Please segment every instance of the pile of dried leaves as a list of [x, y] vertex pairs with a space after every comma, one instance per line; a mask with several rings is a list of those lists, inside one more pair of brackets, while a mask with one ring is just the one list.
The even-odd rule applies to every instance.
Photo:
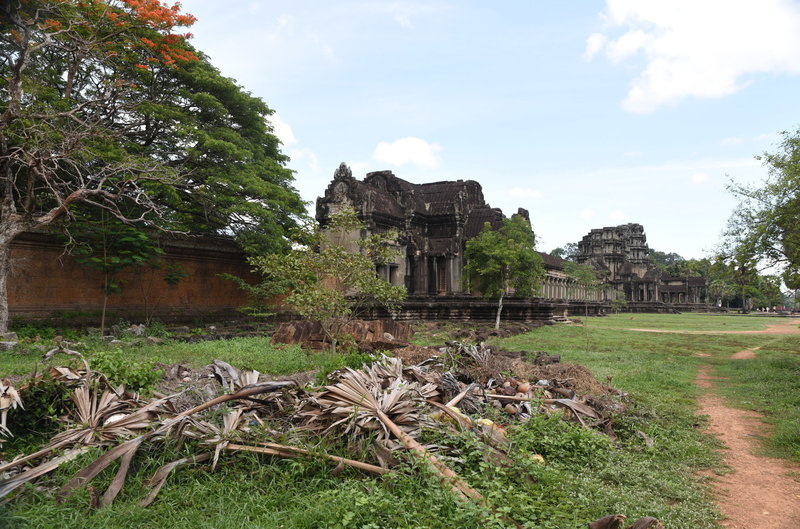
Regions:
[[[94, 372], [79, 353], [58, 348], [45, 355], [48, 359], [62, 352], [82, 358], [83, 370], [51, 366], [46, 375], [63, 383], [70, 390], [71, 413], [59, 419], [64, 428], [38, 451], [0, 463], [0, 498], [94, 447], [105, 448], [103, 454], [76, 474], [58, 493], [61, 498], [86, 485], [111, 464], [119, 460], [116, 474], [107, 490], [93, 498], [93, 507], [111, 504], [124, 485], [133, 458], [142, 445], [192, 439], [196, 454], [165, 464], [147, 482], [152, 491], [140, 503], [150, 505], [174, 468], [210, 461], [212, 471], [224, 451], [250, 451], [277, 457], [319, 457], [375, 474], [388, 473], [404, 453], [428, 462], [441, 477], [442, 485], [463, 498], [484, 504], [483, 496], [452, 471], [418, 440], [420, 432], [427, 429], [473, 430], [486, 444], [486, 450], [498, 464], [514, 463], [504, 454], [509, 445], [503, 425], [497, 422], [523, 421], [536, 414], [562, 413], [565, 419], [612, 434], [612, 414], [624, 411], [624, 394], [595, 380], [585, 368], [558, 363], [558, 357], [538, 357], [536, 364], [525, 361], [520, 354], [495, 352], [484, 346], [451, 343], [436, 354], [409, 366], [399, 357], [385, 357], [360, 369], [346, 368], [330, 375], [330, 384], [316, 391], [299, 387], [293, 380], [268, 381], [256, 371], [242, 371], [217, 359], [208, 368], [208, 379], [217, 379], [217, 396], [199, 403], [189, 403], [178, 393], [145, 399], [120, 387], [113, 387], [101, 373]], [[333, 433], [351, 446], [371, 445], [372, 461], [357, 461], [305, 448], [314, 445], [314, 438]], [[8, 412], [23, 413], [26, 383], [17, 390], [6, 378], [0, 384], [0, 437], [12, 435], [5, 424]], [[496, 422], [480, 417], [488, 414], [505, 418]], [[291, 446], [276, 441], [289, 438], [294, 441]], [[437, 446], [436, 453], [447, 452], [447, 447]], [[489, 412], [493, 406], [501, 412]]]

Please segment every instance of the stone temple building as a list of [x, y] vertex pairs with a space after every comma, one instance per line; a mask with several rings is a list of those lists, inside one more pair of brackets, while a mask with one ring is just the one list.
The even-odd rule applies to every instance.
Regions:
[[316, 218], [323, 228], [332, 214], [339, 208], [348, 207], [355, 209], [368, 232], [375, 233], [396, 229], [400, 235], [397, 261], [378, 269], [378, 273], [395, 285], [404, 285], [410, 295], [450, 295], [464, 293], [465, 288], [462, 279], [466, 241], [478, 235], [487, 221], [496, 226], [502, 223], [503, 213], [485, 202], [480, 184], [474, 181], [465, 180], [419, 184], [413, 184], [397, 177], [390, 171], [370, 172], [363, 181], [356, 180], [347, 166], [341, 163], [324, 195], [317, 200]]
[[649, 262], [649, 249], [643, 227], [639, 224], [630, 224], [591, 230], [578, 244], [578, 262], [592, 265], [606, 275], [607, 280], [619, 297], [631, 302], [678, 304], [682, 305], [699, 304], [705, 301], [706, 280], [700, 277], [673, 277]]
[[[337, 170], [323, 197], [317, 199], [316, 218], [323, 228], [336, 209], [347, 207], [354, 209], [364, 223], [367, 232], [373, 233], [396, 229], [399, 233], [397, 261], [377, 269], [378, 273], [394, 285], [405, 285], [410, 296], [442, 297], [466, 295], [468, 291], [463, 279], [465, 243], [480, 233], [486, 221], [498, 228], [504, 219], [503, 211], [486, 204], [479, 182], [464, 180], [414, 184], [397, 177], [390, 171], [370, 172], [362, 182], [354, 178], [351, 171], [344, 163]], [[541, 253], [547, 274], [539, 296], [547, 300], [604, 300], [603, 293], [581, 288], [563, 272], [563, 259]], [[520, 208], [516, 214], [528, 218], [528, 212]], [[367, 234], [354, 232], [353, 239]]]

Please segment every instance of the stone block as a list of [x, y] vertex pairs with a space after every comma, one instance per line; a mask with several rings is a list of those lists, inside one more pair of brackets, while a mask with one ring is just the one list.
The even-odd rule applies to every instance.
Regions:
[[0, 341], [0, 352], [6, 352], [14, 350], [18, 344], [18, 342], [16, 341]]

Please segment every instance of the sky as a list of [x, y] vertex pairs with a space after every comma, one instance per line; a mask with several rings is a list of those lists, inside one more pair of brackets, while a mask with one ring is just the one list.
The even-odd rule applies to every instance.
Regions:
[[529, 211], [539, 250], [546, 251], [580, 239], [592, 229], [634, 222], [644, 226], [650, 248], [698, 259], [712, 252], [738, 202], [726, 188], [730, 182], [758, 184], [769, 172], [754, 156], [779, 149], [780, 132], [800, 127], [800, 2], [796, 0], [585, 0], [423, 1], [182, 0], [183, 10], [196, 16], [192, 42], [223, 72], [276, 111], [270, 120], [296, 175], [295, 187], [311, 205], [324, 192], [340, 162], [348, 163], [359, 180], [371, 171], [392, 170], [396, 176], [415, 183], [462, 179], [478, 180], [488, 203], [509, 215], [521, 207]]

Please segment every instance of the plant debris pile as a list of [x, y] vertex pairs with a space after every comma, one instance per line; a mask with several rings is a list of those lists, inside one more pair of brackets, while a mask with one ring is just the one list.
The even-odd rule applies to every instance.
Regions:
[[[559, 414], [566, 420], [613, 435], [613, 416], [625, 411], [625, 394], [594, 379], [584, 367], [559, 363], [559, 358], [540, 353], [534, 363], [526, 361], [521, 353], [496, 352], [485, 346], [451, 342], [431, 357], [432, 349], [411, 347], [358, 369], [347, 368], [331, 373], [328, 384], [321, 388], [301, 387], [293, 380], [270, 380], [256, 371], [243, 371], [217, 359], [209, 367], [206, 381], [216, 385], [216, 394], [200, 402], [181, 398], [182, 392], [145, 399], [121, 386], [113, 387], [102, 373], [94, 371], [79, 353], [58, 347], [44, 356], [48, 359], [64, 353], [80, 358], [84, 368], [51, 367], [35, 378], [57, 381], [69, 392], [70, 413], [58, 418], [63, 427], [42, 449], [0, 463], [0, 498], [97, 446], [104, 449], [101, 456], [82, 469], [56, 493], [62, 498], [89, 484], [97, 475], [117, 461], [116, 474], [105, 493], [92, 495], [92, 507], [111, 504], [124, 485], [131, 463], [139, 448], [146, 444], [185, 440], [195, 453], [162, 466], [149, 480], [150, 492], [140, 503], [150, 505], [174, 468], [208, 462], [212, 471], [226, 451], [249, 451], [282, 458], [318, 457], [375, 474], [394, 472], [398, 462], [410, 457], [427, 463], [441, 478], [441, 484], [460, 498], [492, 508], [480, 494], [441, 461], [451, 448], [443, 445], [422, 445], [422, 432], [433, 430], [472, 431], [485, 444], [487, 456], [498, 465], [511, 465], [506, 426], [540, 414]], [[22, 409], [31, 380], [16, 388], [5, 378], [0, 385], [0, 443], [15, 433], [6, 425], [8, 413], [28, 413]], [[367, 462], [313, 450], [320, 436], [334, 437]], [[592, 527], [621, 527], [622, 515], [612, 515], [609, 522]], [[658, 520], [646, 526], [643, 518], [631, 527], [657, 527]]]

